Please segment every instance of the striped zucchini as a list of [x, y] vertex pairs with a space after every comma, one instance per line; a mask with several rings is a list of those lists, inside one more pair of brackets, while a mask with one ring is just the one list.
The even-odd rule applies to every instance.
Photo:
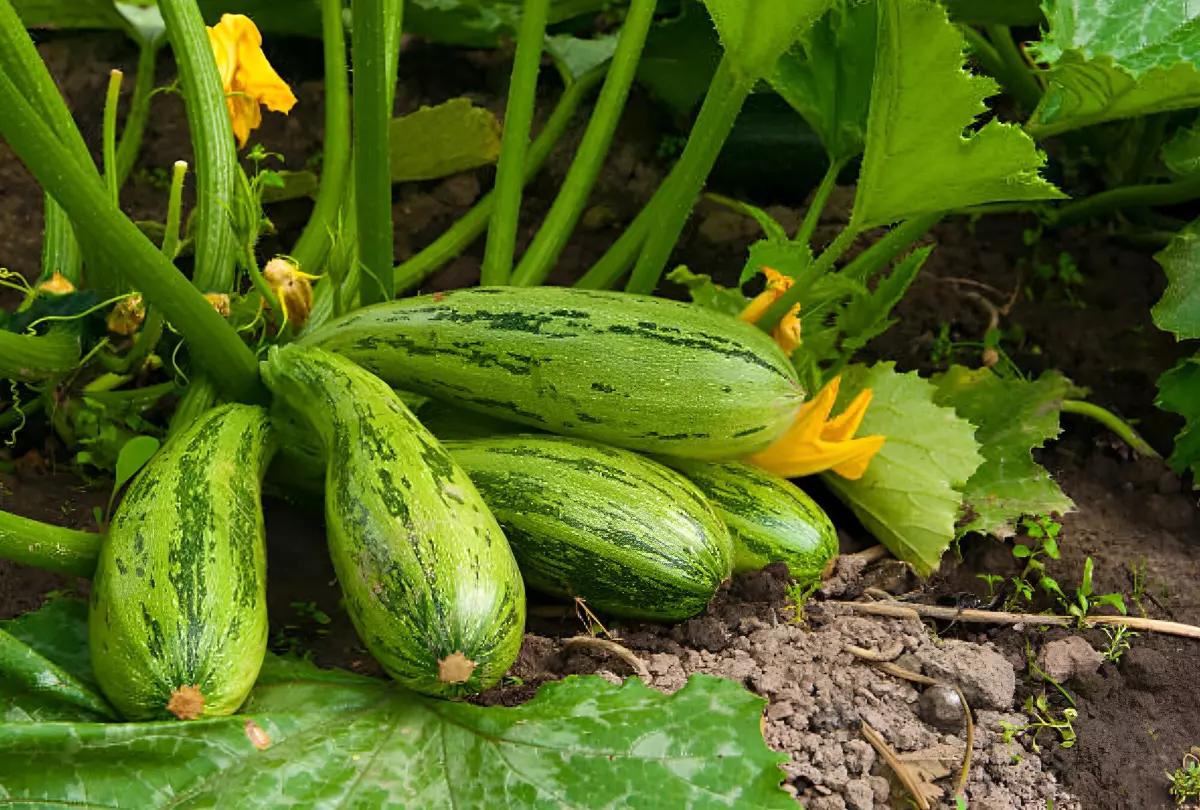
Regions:
[[578, 597], [592, 608], [621, 616], [654, 620], [680, 620], [701, 612], [730, 572], [732, 550], [728, 532], [696, 487], [667, 467], [629, 451], [567, 438], [548, 436], [507, 436], [445, 443], [455, 461], [466, 470], [505, 531], [528, 585], [549, 594]]
[[744, 463], [713, 464], [667, 458], [667, 463], [696, 484], [728, 527], [733, 539], [734, 554], [733, 569], [735, 573], [758, 570], [774, 562], [786, 562], [792, 577], [806, 585], [819, 581], [826, 566], [839, 551], [835, 528], [826, 513], [805, 493], [791, 482]]
[[393, 385], [536, 428], [647, 452], [712, 460], [743, 458], [764, 449], [789, 428], [804, 396], [788, 359], [765, 333], [735, 318], [679, 302], [620, 293], [546, 287], [527, 288], [481, 287], [394, 301], [354, 311], [305, 337], [304, 342], [344, 355]]
[[312, 428], [328, 459], [324, 490], [329, 548], [350, 615], [362, 641], [393, 678], [417, 692], [450, 698], [478, 692], [497, 682], [515, 659], [523, 636], [525, 604], [523, 581], [505, 537], [468, 477], [386, 384], [347, 360], [324, 351], [293, 345], [272, 351], [263, 366], [263, 378], [276, 397], [276, 406], [287, 408]]
[[267, 413], [262, 407], [226, 405], [208, 411], [169, 441], [136, 477], [115, 514], [101, 550], [90, 599], [89, 636], [94, 672], [103, 692], [122, 715], [131, 720], [220, 715], [236, 712], [255, 682], [265, 654], [267, 633], [265, 536], [260, 494], [261, 480], [273, 449]]

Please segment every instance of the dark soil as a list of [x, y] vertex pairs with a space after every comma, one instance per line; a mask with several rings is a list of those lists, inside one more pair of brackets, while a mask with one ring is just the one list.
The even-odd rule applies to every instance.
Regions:
[[[1089, 399], [1127, 417], [1159, 451], [1169, 452], [1179, 420], [1152, 407], [1156, 378], [1183, 353], [1170, 336], [1155, 329], [1148, 312], [1164, 288], [1163, 274], [1148, 254], [1117, 245], [1100, 229], [1049, 234], [1029, 248], [1021, 236], [1032, 223], [1015, 217], [992, 217], [974, 224], [955, 219], [936, 228], [937, 248], [898, 311], [900, 323], [870, 347], [870, 355], [896, 360], [903, 368], [934, 372], [948, 361], [978, 364], [980, 342], [992, 324], [1004, 332], [1003, 351], [1026, 373], [1056, 368], [1090, 391]], [[1064, 415], [1064, 438], [1040, 455], [1075, 503], [1059, 538], [1063, 556], [1049, 571], [1068, 591], [1078, 583], [1086, 556], [1096, 561], [1096, 591], [1133, 591], [1132, 569], [1144, 561], [1147, 583], [1138, 607], [1151, 617], [1200, 624], [1199, 516], [1192, 488], [1156, 459], [1139, 459], [1104, 429], [1075, 415]], [[1119, 665], [1105, 664], [1097, 674], [1066, 685], [1078, 703], [1078, 743], [1068, 751], [1045, 743], [1046, 760], [1083, 809], [1145, 810], [1170, 807], [1163, 770], [1173, 770], [1190, 747], [1200, 743], [1196, 642], [1142, 634]], [[281, 501], [267, 502], [273, 648], [308, 653], [318, 662], [378, 674], [379, 668], [359, 644], [344, 612], [321, 534], [319, 513]], [[656, 156], [670, 118], [636, 92], [580, 230], [550, 281], [568, 283], [599, 257], [650, 194], [667, 169]], [[627, 646], [649, 663], [666, 654], [685, 663], [650, 671], [657, 686], [690, 671], [714, 671], [761, 628], [740, 621], [783, 614], [783, 597], [769, 581], [762, 593], [737, 592], [703, 617], [676, 628], [625, 628]], [[398, 113], [463, 95], [501, 115], [507, 63], [505, 54], [455, 51], [416, 43], [403, 54]], [[34, 432], [23, 434], [19, 453], [36, 447], [48, 470], [22, 456], [19, 473], [0, 477], [0, 509], [74, 527], [93, 527], [92, 508], [107, 501], [107, 486], [88, 487], [62, 470], [66, 455]], [[116, 34], [49, 37], [39, 48], [63, 90], [89, 143], [98, 151], [103, 86], [113, 65], [133, 76], [137, 53]], [[276, 43], [269, 53], [300, 99], [291, 117], [268, 114], [257, 137], [296, 170], [319, 152], [322, 133], [320, 55], [312, 43]], [[393, 206], [398, 260], [411, 256], [465, 212], [491, 183], [495, 172], [485, 169], [439, 181], [396, 186]], [[182, 100], [175, 94], [157, 96], [138, 168], [123, 192], [123, 207], [136, 219], [162, 219], [166, 195], [154, 172], [190, 155]], [[4, 144], [0, 142], [0, 265], [36, 277], [41, 251], [41, 192]], [[738, 274], [759, 226], [710, 202], [702, 202], [674, 259], [727, 282]], [[600, 670], [628, 675], [622, 664], [598, 655], [560, 655], [556, 639], [581, 629], [572, 615], [557, 622], [537, 618], [516, 672], [526, 683], [486, 697], [488, 701], [520, 702], [545, 678]], [[961, 564], [949, 559], [927, 590], [930, 599], [956, 599], [961, 592], [986, 592], [976, 573], [1013, 574], [1016, 568], [1007, 545], [988, 540], [967, 539]], [[887, 769], [860, 764], [861, 773], [830, 777], [833, 767], [790, 769], [791, 783], [813, 808], [858, 806], [864, 785]], [[49, 592], [88, 585], [0, 561], [0, 619], [37, 608]], [[584, 123], [582, 116], [528, 192], [519, 239], [526, 243], [560, 186]], [[1049, 639], [1035, 629], [973, 627], [941, 628], [950, 637], [994, 644], [1023, 675], [1027, 641], [1035, 652]], [[263, 251], [285, 250], [302, 228], [312, 203], [297, 200], [271, 209], [279, 237], [264, 241]], [[476, 283], [481, 242], [426, 282], [427, 291]], [[1010, 783], [1047, 785], [1035, 771], [1020, 778], [983, 754], [981, 772], [997, 791]], [[1069, 255], [1086, 281], [1077, 286], [1039, 276], [1039, 265], [1057, 266], [1061, 254]], [[875, 640], [902, 635], [908, 651], [926, 650], [923, 632], [876, 621]], [[833, 727], [788, 725], [801, 734], [846, 733], [837, 745], [851, 745], [852, 700]], [[768, 733], [768, 739], [810, 765], [826, 755], [802, 741]], [[851, 520], [831, 505], [849, 551], [869, 542]], [[840, 190], [825, 215], [822, 235], [844, 218], [850, 202]], [[538, 115], [544, 121], [558, 89], [548, 69]], [[1044, 795], [1034, 791], [994, 807], [1045, 807]], [[770, 211], [793, 229], [804, 211], [775, 205]], [[974, 808], [1001, 796], [977, 781]], [[800, 705], [751, 680], [746, 683], [777, 702]], [[159, 62], [160, 85], [174, 72], [168, 53]], [[748, 614], [731, 618], [728, 605], [755, 603]], [[1041, 691], [1041, 686], [1022, 680], [1017, 697]], [[13, 305], [14, 295], [0, 291], [0, 304]], [[852, 682], [874, 693], [875, 681]], [[1066, 705], [1051, 687], [1055, 708]], [[1100, 649], [1107, 639], [1087, 636]]]

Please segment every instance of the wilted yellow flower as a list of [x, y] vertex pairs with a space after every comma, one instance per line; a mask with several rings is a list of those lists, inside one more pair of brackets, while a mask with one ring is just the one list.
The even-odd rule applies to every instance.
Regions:
[[270, 65], [262, 51], [262, 37], [252, 20], [241, 14], [224, 14], [218, 24], [207, 29], [222, 82], [235, 136], [240, 147], [245, 145], [251, 131], [261, 124], [260, 104], [275, 112], [288, 113], [297, 100], [289, 87]]
[[207, 293], [203, 296], [213, 307], [216, 312], [223, 317], [229, 317], [231, 310], [231, 303], [230, 296], [225, 293]]
[[76, 288], [69, 280], [60, 273], [56, 271], [51, 278], [38, 284], [38, 290], [57, 295], [62, 295], [74, 292]]
[[768, 471], [785, 478], [801, 477], [831, 469], [846, 479], [857, 480], [865, 473], [871, 459], [885, 443], [885, 436], [853, 437], [862, 421], [872, 397], [871, 389], [864, 389], [839, 416], [829, 419], [838, 391], [841, 377], [836, 377], [823, 387], [817, 396], [801, 407], [791, 428], [778, 440], [764, 451], [747, 460]]
[[314, 295], [310, 281], [318, 277], [301, 272], [295, 265], [283, 258], [275, 258], [268, 262], [263, 271], [263, 276], [266, 282], [279, 301], [287, 322], [299, 329], [306, 324], [313, 307]]
[[132, 295], [123, 299], [114, 306], [107, 319], [107, 327], [109, 331], [118, 334], [128, 336], [135, 334], [145, 320], [146, 310], [142, 297], [138, 295]]
[[[765, 313], [794, 283], [794, 279], [770, 268], [762, 267], [767, 279], [766, 288], [747, 305], [740, 315], [740, 319], [749, 323], [756, 323]], [[799, 315], [800, 306], [797, 302], [772, 331], [772, 338], [789, 355], [799, 347], [801, 340]]]

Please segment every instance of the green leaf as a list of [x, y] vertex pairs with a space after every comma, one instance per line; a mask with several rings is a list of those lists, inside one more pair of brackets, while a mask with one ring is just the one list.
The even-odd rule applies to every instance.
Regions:
[[[89, 807], [186, 808], [403, 807], [524, 808], [598, 807], [793, 808], [795, 800], [780, 789], [782, 755], [767, 749], [759, 729], [765, 701], [726, 679], [696, 674], [683, 689], [669, 696], [631, 680], [617, 687], [598, 677], [574, 677], [542, 687], [532, 701], [516, 708], [491, 708], [422, 698], [389, 683], [341, 671], [321, 670], [305, 662], [269, 656], [241, 715], [188, 722], [124, 723], [79, 722], [79, 707], [41, 714], [28, 711], [32, 698], [6, 675], [0, 681], [0, 707], [9, 708], [0, 727], [0, 783], [5, 803], [16, 806], [79, 807], [82, 796]], [[51, 650], [86, 650], [86, 604], [61, 599], [39, 614], [22, 619], [27, 655], [52, 659]], [[62, 660], [52, 661], [58, 671], [69, 669]], [[84, 663], [75, 652], [71, 666]]]
[[875, 3], [842, 3], [830, 11], [794, 46], [779, 59], [769, 80], [774, 90], [803, 116], [819, 137], [833, 160], [842, 160], [860, 154], [864, 148], [875, 60], [877, 17]]
[[871, 366], [853, 365], [844, 372], [835, 413], [866, 387], [874, 393], [857, 436], [884, 435], [887, 439], [862, 478], [852, 481], [831, 472], [821, 474], [826, 485], [849, 507], [868, 530], [897, 557], [912, 564], [921, 576], [933, 572], [955, 536], [955, 523], [962, 499], [959, 490], [982, 463], [972, 425], [951, 410], [934, 404], [935, 386], [915, 373], [898, 374], [892, 362]]
[[568, 35], [547, 36], [545, 47], [568, 85], [577, 81], [587, 73], [611, 60], [619, 40], [619, 35], [600, 36], [592, 39], [583, 39]]
[[843, 335], [841, 353], [848, 357], [897, 322], [888, 317], [893, 309], [899, 302], [932, 251], [934, 246], [927, 246], [914, 251], [899, 262], [889, 275], [879, 281], [874, 290], [853, 298], [838, 314], [836, 320], [838, 331]]
[[1046, 159], [1020, 128], [993, 119], [964, 137], [985, 109], [984, 99], [998, 91], [995, 81], [965, 72], [963, 60], [964, 41], [959, 29], [947, 20], [944, 9], [929, 0], [896, 0], [879, 5], [878, 41], [865, 153], [850, 227], [860, 230], [917, 216], [992, 202], [1062, 198], [1063, 194], [1038, 174]]
[[1017, 521], [1024, 515], [1061, 514], [1072, 509], [1073, 504], [1045, 469], [1032, 458], [1031, 450], [1058, 436], [1061, 402], [1073, 390], [1070, 382], [1056, 372], [1047, 372], [1034, 382], [1002, 378], [986, 368], [975, 369], [954, 366], [935, 380], [937, 391], [934, 401], [939, 405], [952, 407], [958, 415], [978, 427], [975, 436], [985, 461], [969, 479], [963, 491], [968, 520], [959, 527], [959, 535], [974, 531], [1006, 538], [1016, 534]]
[[981, 25], [992, 24], [1014, 26], [1037, 26], [1044, 21], [1039, 0], [941, 0], [952, 20], [958, 23], [973, 25]]
[[637, 72], [637, 81], [679, 116], [688, 116], [705, 96], [721, 57], [722, 47], [713, 26], [700, 0], [682, 0], [679, 16], [654, 24], [648, 34]]
[[424, 107], [414, 113], [392, 120], [390, 133], [391, 155], [390, 163], [393, 182], [408, 182], [440, 178], [496, 162], [500, 151], [500, 125], [489, 110], [474, 106], [467, 98], [456, 98], [433, 107]]
[[126, 484], [150, 459], [157, 451], [160, 446], [159, 440], [151, 436], [135, 436], [124, 444], [119, 452], [115, 468], [114, 490], [118, 490]]
[[44, 27], [63, 29], [114, 29], [130, 31], [130, 27], [124, 17], [119, 13], [111, 0], [12, 0], [12, 5], [27, 28]]
[[1200, 171], [1200, 120], [1187, 127], [1179, 127], [1170, 141], [1165, 144], [1162, 149], [1162, 159], [1167, 168], [1173, 173], [1183, 176], [1189, 176]]
[[270, 183], [265, 183], [262, 192], [262, 203], [273, 203], [305, 197], [314, 198], [319, 188], [319, 178], [314, 172], [306, 170], [293, 171], [283, 170], [271, 172], [277, 182], [274, 186]]
[[832, 4], [835, 0], [704, 0], [718, 32], [726, 57], [731, 60], [735, 71], [743, 77], [757, 79], [771, 74], [778, 59]]
[[1048, 29], [1035, 50], [1038, 59], [1049, 64], [1046, 93], [1026, 127], [1040, 138], [1099, 122], [1200, 105], [1200, 75], [1195, 66], [1200, 53], [1200, 6], [1187, 0], [1045, 0]]
[[1168, 279], [1168, 285], [1161, 298], [1152, 309], [1152, 316], [1157, 326], [1165, 331], [1173, 332], [1179, 340], [1200, 338], [1200, 220], [1195, 220], [1177, 233], [1166, 247], [1155, 256], [1156, 261], [1161, 265]]
[[1185, 427], [1176, 435], [1174, 451], [1168, 460], [1171, 467], [1180, 474], [1190, 469], [1194, 476], [1200, 477], [1200, 354], [1183, 361], [1161, 376], [1158, 382], [1158, 393], [1156, 404], [1160, 409], [1183, 416], [1185, 420]]
[[692, 273], [687, 267], [681, 265], [668, 273], [666, 279], [687, 288], [693, 302], [700, 306], [726, 314], [736, 316], [743, 311], [749, 300], [739, 289], [726, 288], [714, 283], [709, 275]]

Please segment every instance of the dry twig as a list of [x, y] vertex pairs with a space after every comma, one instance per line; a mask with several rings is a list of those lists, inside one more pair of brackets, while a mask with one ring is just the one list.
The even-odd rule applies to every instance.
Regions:
[[875, 749], [893, 771], [904, 786], [912, 796], [920, 810], [930, 810], [930, 805], [919, 784], [883, 737], [864, 720], [861, 724], [861, 732], [864, 737]]
[[563, 641], [562, 646], [565, 651], [574, 647], [589, 647], [603, 650], [617, 656], [632, 668], [635, 674], [645, 682], [650, 682], [650, 675], [643, 661], [622, 645], [612, 641], [589, 636], [576, 636]]

